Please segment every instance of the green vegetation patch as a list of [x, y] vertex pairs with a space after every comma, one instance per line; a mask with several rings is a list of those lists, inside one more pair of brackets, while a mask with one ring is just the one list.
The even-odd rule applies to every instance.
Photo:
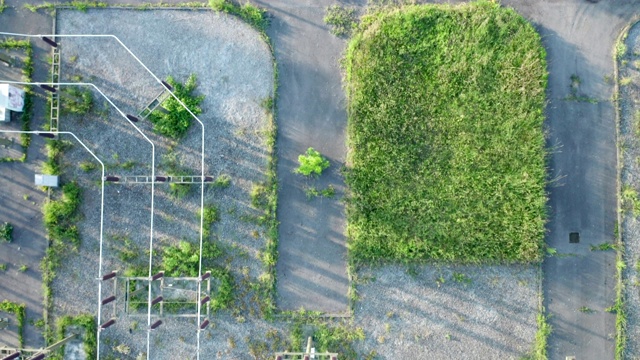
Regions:
[[[154, 125], [154, 131], [165, 136], [175, 139], [183, 138], [194, 119], [187, 109], [180, 104], [174, 97], [170, 96], [161, 104], [160, 109], [155, 110], [150, 114], [148, 118]], [[173, 87], [173, 92], [188, 108], [194, 115], [199, 115], [202, 111], [199, 105], [204, 99], [204, 95], [196, 96], [192, 94], [197, 86], [196, 76], [191, 73], [185, 84], [181, 84], [169, 76], [166, 81]]]
[[19, 346], [22, 347], [24, 346], [24, 337], [23, 335], [26, 316], [26, 304], [21, 304], [15, 303], [5, 299], [0, 304], [0, 311], [13, 314], [15, 315], [18, 329], [18, 336]]
[[[57, 339], [49, 339], [50, 342], [58, 341], [63, 339], [70, 334], [75, 333], [82, 339], [84, 351], [87, 359], [92, 359], [97, 357], [97, 326], [93, 315], [85, 314], [72, 317], [73, 316], [66, 316], [62, 317], [57, 320]], [[50, 355], [48, 359], [52, 359], [60, 360], [64, 359], [64, 346], [63, 346]]]
[[[5, 50], [20, 50], [24, 51], [24, 58], [22, 66], [23, 81], [28, 83], [31, 82], [34, 70], [34, 63], [33, 50], [31, 42], [27, 40], [18, 40], [11, 38], [0, 42], [0, 49]], [[23, 89], [25, 93], [23, 111], [20, 117], [22, 125], [21, 128], [22, 131], [29, 131], [33, 105], [33, 91], [30, 85], [24, 85]], [[22, 133], [20, 136], [23, 155], [19, 158], [6, 157], [0, 158], [0, 163], [5, 162], [25, 162], [27, 157], [27, 150], [30, 144], [31, 140], [30, 134]], [[0, 14], [5, 7], [4, 2], [0, 2]]]
[[547, 78], [545, 52], [533, 27], [513, 10], [485, 1], [457, 6], [443, 5], [406, 6], [400, 9], [384, 10], [364, 16], [362, 25], [349, 44], [346, 57], [348, 105], [349, 166], [346, 177], [352, 192], [348, 205], [350, 251], [355, 260], [389, 259], [394, 260], [428, 259], [469, 262], [491, 262], [538, 261], [542, 256], [546, 198], [545, 143], [542, 126]]
[[11, 223], [6, 222], [0, 225], [0, 241], [9, 242], [11, 242], [13, 238], [13, 227]]

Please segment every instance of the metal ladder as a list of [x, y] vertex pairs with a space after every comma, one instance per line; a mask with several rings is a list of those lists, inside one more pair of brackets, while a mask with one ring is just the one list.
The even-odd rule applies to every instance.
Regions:
[[164, 88], [163, 91], [156, 96], [137, 116], [143, 120], [146, 119], [149, 115], [169, 97], [169, 94]]
[[[199, 184], [203, 181], [201, 176], [156, 176], [155, 180], [150, 176], [106, 176], [104, 180], [115, 183], [130, 184], [151, 184], [152, 182], [158, 184], [166, 183], [187, 184]], [[204, 182], [214, 182], [214, 177], [210, 176], [204, 176]]]
[[[60, 108], [59, 85], [52, 85], [57, 91], [50, 93], [51, 106], [50, 113], [50, 132], [57, 132], [59, 128], [59, 112]], [[60, 74], [60, 52], [59, 47], [53, 47], [51, 69], [52, 83], [55, 84], [59, 82]]]

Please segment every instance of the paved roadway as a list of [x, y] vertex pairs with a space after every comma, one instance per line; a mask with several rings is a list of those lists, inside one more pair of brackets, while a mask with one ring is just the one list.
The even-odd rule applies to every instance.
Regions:
[[[331, 35], [323, 21], [326, 7], [336, 1], [330, 0], [255, 0], [255, 4], [267, 8], [272, 17], [272, 23], [268, 32], [274, 43], [279, 73], [279, 90], [277, 107], [278, 135], [277, 150], [279, 159], [278, 176], [280, 183], [278, 218], [280, 222], [279, 259], [277, 267], [278, 308], [282, 310], [295, 310], [301, 308], [335, 314], [347, 312], [348, 279], [346, 271], [346, 249], [344, 204], [340, 199], [344, 191], [344, 184], [340, 169], [345, 160], [346, 151], [345, 140], [346, 118], [345, 102], [339, 63], [346, 42]], [[292, 172], [297, 166], [297, 155], [304, 153], [309, 146], [319, 151], [331, 161], [331, 167], [316, 180], [309, 180]], [[305, 187], [314, 186], [324, 188], [330, 185], [336, 187], [336, 197], [332, 199], [325, 198], [308, 201], [304, 192]]]
[[[547, 116], [548, 142], [552, 152], [550, 156], [550, 177], [554, 180], [549, 188], [549, 219], [547, 243], [560, 253], [573, 255], [548, 257], [543, 264], [544, 278], [543, 283], [545, 303], [553, 330], [549, 343], [549, 359], [563, 359], [567, 356], [574, 356], [578, 359], [614, 359], [615, 315], [604, 311], [615, 300], [615, 252], [590, 252], [590, 245], [614, 241], [614, 229], [616, 221], [616, 151], [615, 114], [611, 99], [613, 86], [605, 81], [605, 76], [611, 76], [614, 70], [612, 56], [615, 40], [622, 29], [640, 9], [638, 1], [611, 1], [591, 2], [583, 0], [555, 1], [538, 1], [518, 0], [507, 2], [532, 21], [539, 30], [548, 53], [549, 82]], [[595, 103], [564, 100], [570, 93], [571, 76], [575, 73], [581, 81], [577, 95], [599, 100]], [[569, 244], [569, 232], [580, 232], [580, 243]], [[593, 313], [580, 312], [581, 307], [593, 309]]]

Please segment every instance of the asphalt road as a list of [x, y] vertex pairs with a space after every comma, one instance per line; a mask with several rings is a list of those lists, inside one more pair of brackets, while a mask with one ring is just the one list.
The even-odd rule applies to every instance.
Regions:
[[[277, 107], [278, 135], [277, 145], [278, 159], [278, 176], [280, 183], [278, 218], [280, 223], [279, 258], [277, 266], [278, 308], [282, 310], [296, 310], [301, 308], [335, 314], [347, 312], [348, 279], [346, 271], [346, 249], [344, 204], [341, 199], [345, 186], [340, 171], [346, 156], [345, 134], [347, 119], [339, 62], [346, 42], [331, 35], [323, 21], [327, 6], [334, 0], [272, 0], [256, 0], [257, 5], [268, 9], [272, 19], [268, 33], [274, 42], [279, 74], [279, 90]], [[297, 157], [312, 146], [330, 160], [331, 166], [318, 179], [308, 179], [292, 172], [298, 166]], [[307, 200], [304, 190], [312, 185], [321, 190], [331, 185], [336, 189], [336, 197]]]
[[[577, 359], [614, 359], [615, 315], [604, 311], [615, 299], [615, 252], [590, 251], [590, 246], [614, 241], [614, 229], [616, 221], [616, 128], [614, 107], [611, 101], [613, 85], [604, 78], [613, 74], [613, 51], [616, 38], [622, 29], [640, 9], [638, 1], [535, 1], [521, 0], [507, 2], [535, 24], [542, 36], [547, 53], [549, 76], [547, 116], [548, 144], [551, 152], [549, 164], [551, 183], [549, 189], [549, 218], [547, 243], [561, 254], [568, 255], [548, 257], [543, 264], [544, 305], [549, 314], [553, 332], [549, 339], [549, 359], [560, 359], [573, 355]], [[581, 79], [576, 95], [590, 101], [568, 100], [572, 74]], [[569, 232], [579, 232], [579, 243], [569, 243]]]

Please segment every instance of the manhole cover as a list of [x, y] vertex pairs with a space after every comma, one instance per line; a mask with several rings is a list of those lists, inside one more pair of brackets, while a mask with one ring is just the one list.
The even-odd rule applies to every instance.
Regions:
[[573, 232], [569, 234], [569, 242], [572, 243], [579, 243], [580, 237], [578, 232]]

